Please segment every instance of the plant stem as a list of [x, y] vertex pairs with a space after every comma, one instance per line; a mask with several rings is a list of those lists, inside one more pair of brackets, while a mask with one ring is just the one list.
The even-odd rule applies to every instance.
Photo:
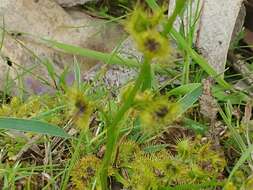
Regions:
[[135, 82], [135, 84], [130, 93], [127, 100], [126, 100], [121, 108], [117, 113], [114, 120], [111, 122], [109, 128], [108, 126], [107, 137], [106, 150], [101, 169], [100, 176], [102, 188], [102, 190], [108, 190], [107, 180], [108, 172], [108, 168], [111, 162], [112, 157], [117, 140], [119, 133], [119, 128], [117, 128], [118, 125], [121, 120], [124, 116], [124, 115], [128, 110], [131, 106], [138, 91], [142, 86], [145, 79], [145, 74], [146, 70], [149, 66], [150, 62], [147, 60], [145, 60], [141, 68], [141, 70], [137, 79]]
[[152, 86], [152, 73], [151, 64], [147, 63], [144, 63], [142, 67], [143, 74], [142, 75], [144, 80], [143, 81], [141, 89], [142, 92], [146, 90], [146, 89], [150, 89]]

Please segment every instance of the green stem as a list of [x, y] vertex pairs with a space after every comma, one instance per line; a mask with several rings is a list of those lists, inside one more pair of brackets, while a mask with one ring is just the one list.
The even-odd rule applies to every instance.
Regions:
[[102, 188], [102, 190], [108, 190], [107, 180], [108, 172], [109, 165], [110, 165], [114, 150], [117, 140], [119, 133], [119, 128], [117, 128], [118, 125], [121, 120], [124, 116], [124, 115], [128, 110], [131, 106], [137, 93], [142, 86], [145, 79], [145, 73], [150, 64], [148, 60], [145, 60], [141, 68], [141, 70], [133, 88], [130, 93], [127, 100], [126, 100], [121, 108], [117, 113], [114, 120], [112, 122], [108, 128], [107, 135], [106, 151], [105, 154], [101, 169], [100, 176]]
[[145, 91], [146, 89], [150, 89], [152, 85], [152, 75], [151, 64], [144, 63], [143, 66], [142, 71], [143, 69], [143, 78], [146, 80], [143, 80], [143, 85], [142, 83], [141, 91]]
[[183, 69], [182, 84], [188, 84], [189, 82], [190, 66], [190, 58], [191, 60], [189, 53], [187, 52], [186, 51], [185, 56], [184, 66]]

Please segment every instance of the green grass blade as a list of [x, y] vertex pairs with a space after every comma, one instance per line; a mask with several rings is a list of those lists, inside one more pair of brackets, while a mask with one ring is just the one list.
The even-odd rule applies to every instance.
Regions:
[[234, 174], [244, 163], [249, 157], [253, 151], [253, 145], [250, 145], [246, 150], [246, 152], [245, 150], [236, 164], [233, 168], [233, 169], [230, 173], [228, 180], [228, 181], [231, 180], [231, 179]]
[[40, 113], [37, 115], [31, 118], [34, 120], [37, 120], [49, 117], [53, 117], [51, 116], [54, 115], [54, 114], [63, 110], [67, 107], [66, 105], [63, 105], [56, 107], [47, 111]]
[[54, 82], [55, 80], [55, 78], [56, 74], [54, 69], [54, 65], [53, 64], [50, 60], [46, 59], [44, 62], [44, 64], [46, 67], [48, 73], [50, 77]]
[[175, 95], [185, 95], [187, 93], [192, 91], [192, 90], [197, 88], [201, 86], [201, 83], [192, 83], [190, 84], [182, 85], [171, 90], [167, 93], [168, 96]]
[[207, 126], [193, 120], [188, 118], [184, 117], [182, 120], [184, 124], [183, 126], [186, 128], [193, 130], [195, 133], [199, 134], [204, 135], [205, 133], [208, 129], [208, 127]]
[[[52, 40], [45, 39], [41, 39], [45, 42], [52, 47], [55, 48], [59, 49], [67, 53], [81, 56], [86, 57], [104, 62], [106, 64], [118, 65], [125, 66], [131, 68], [140, 68], [141, 64], [134, 59], [131, 59], [123, 58], [117, 55], [116, 56], [114, 52], [112, 53], [105, 53], [76, 46], [63, 43]], [[156, 65], [152, 65], [152, 70], [155, 72], [162, 74], [168, 75], [168, 68], [161, 67], [159, 64], [154, 64]], [[170, 73], [171, 75], [171, 70]]]
[[166, 35], [170, 32], [177, 17], [182, 11], [184, 9], [185, 5], [187, 2], [187, 0], [176, 0], [176, 5], [174, 10], [168, 21], [165, 25], [165, 29], [164, 34]]
[[81, 80], [82, 82], [81, 75], [81, 71], [80, 66], [75, 56], [74, 58], [74, 70], [75, 78], [75, 82], [77, 89], [80, 89], [81, 85]]
[[62, 129], [56, 126], [43, 122], [36, 120], [21, 119], [15, 118], [7, 118], [1, 117], [0, 120], [0, 129], [15, 130], [26, 132], [32, 132], [42, 134], [46, 134], [48, 135], [61, 137], [65, 138], [69, 138], [70, 136]]
[[94, 59], [102, 61], [109, 64], [118, 64], [130, 67], [140, 67], [140, 65], [137, 61], [130, 59], [121, 58], [121, 57], [115, 55], [113, 56], [109, 53], [104, 53], [97, 51], [84, 48], [59, 42], [53, 40], [41, 39], [50, 45], [54, 47], [62, 50], [67, 53], [75, 55], [78, 55]]
[[201, 95], [202, 93], [202, 86], [200, 86], [196, 88], [195, 89], [188, 93], [182, 98], [177, 102], [181, 105], [181, 109], [179, 115], [183, 114], [184, 113], [193, 106], [196, 101], [197, 103], [197, 101]]
[[226, 89], [218, 85], [214, 85], [216, 86], [213, 86], [212, 93], [216, 99], [217, 98], [220, 101], [226, 102], [229, 101], [233, 104], [239, 104], [248, 102], [251, 99], [245, 93], [240, 91], [236, 92], [230, 92], [230, 90], [227, 94]]
[[1, 31], [1, 35], [0, 48], [0, 53], [3, 47], [5, 36], [5, 24], [4, 15], [2, 18], [2, 22], [3, 30]]
[[146, 2], [151, 9], [155, 11], [158, 10], [160, 10], [160, 8], [158, 4], [157, 4], [155, 0], [146, 0]]
[[185, 40], [181, 35], [181, 34], [177, 32], [173, 27], [170, 32], [171, 34], [175, 39], [179, 45], [181, 47], [188, 53], [191, 55], [191, 56], [195, 61], [203, 70], [217, 81], [220, 85], [226, 89], [230, 89], [232, 88], [230, 84], [229, 84], [220, 76], [218, 74], [208, 63], [205, 59], [194, 50], [193, 50], [191, 46], [189, 46], [187, 42]]

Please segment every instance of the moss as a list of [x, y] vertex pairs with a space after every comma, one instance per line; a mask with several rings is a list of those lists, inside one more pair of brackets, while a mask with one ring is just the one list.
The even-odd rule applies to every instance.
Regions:
[[88, 155], [79, 160], [78, 162], [71, 172], [71, 180], [75, 189], [81, 190], [86, 189], [91, 189], [93, 183], [97, 176], [97, 173], [99, 169], [100, 163], [101, 165], [101, 160], [96, 157], [97, 156], [92, 155]]
[[125, 188], [135, 189], [140, 190], [145, 189], [150, 189], [154, 190], [167, 186], [183, 184], [199, 184], [214, 180], [219, 180], [227, 163], [222, 156], [212, 149], [212, 145], [209, 143], [202, 143], [198, 137], [196, 140], [184, 139], [177, 142], [175, 155], [171, 155], [167, 150], [163, 149], [157, 152], [148, 154], [144, 152], [133, 142], [129, 141], [122, 143], [122, 147], [119, 155], [118, 168], [123, 168], [127, 171], [128, 175], [127, 183], [125, 183]]

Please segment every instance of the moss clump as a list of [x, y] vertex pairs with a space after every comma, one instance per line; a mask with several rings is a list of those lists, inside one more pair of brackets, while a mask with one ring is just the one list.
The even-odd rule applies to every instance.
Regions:
[[99, 169], [100, 163], [101, 165], [101, 160], [96, 157], [97, 156], [91, 155], [87, 155], [89, 156], [84, 157], [80, 160], [78, 162], [71, 172], [71, 180], [75, 188], [75, 189], [79, 190], [88, 189], [93, 189], [91, 188], [93, 184], [94, 183], [95, 183], [96, 176]]
[[223, 171], [226, 165], [224, 158], [215, 151], [212, 148], [210, 143], [202, 143], [198, 140], [191, 141], [184, 139], [177, 143], [177, 151], [174, 156], [163, 150], [154, 154], [138, 154], [130, 165], [129, 174], [130, 172], [130, 182], [132, 189], [142, 190], [143, 189], [157, 189], [160, 187], [171, 186], [181, 184], [199, 184], [216, 179], [217, 181], [221, 176]]

